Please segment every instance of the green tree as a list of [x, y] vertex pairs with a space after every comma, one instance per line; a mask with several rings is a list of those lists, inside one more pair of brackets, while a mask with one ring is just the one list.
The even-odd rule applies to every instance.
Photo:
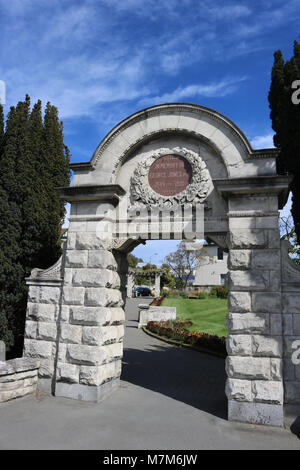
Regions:
[[47, 214], [47, 226], [45, 232], [46, 237], [44, 247], [44, 264], [52, 265], [58, 259], [61, 253], [61, 245], [59, 241], [61, 227], [65, 214], [65, 208], [64, 203], [60, 200], [56, 188], [69, 186], [70, 182], [70, 168], [69, 170], [70, 154], [69, 149], [64, 145], [63, 136], [63, 124], [59, 121], [57, 108], [48, 102], [46, 106], [44, 121], [44, 127], [43, 148], [41, 164], [41, 177], [43, 177], [43, 183], [46, 189], [48, 201]]
[[293, 175], [293, 179], [290, 188], [292, 192], [292, 212], [298, 243], [300, 242], [300, 187], [298, 183], [300, 175], [300, 104], [293, 103], [292, 96], [295, 90], [292, 87], [293, 82], [300, 79], [300, 46], [295, 40], [294, 45], [294, 55], [290, 60], [284, 61], [281, 51], [276, 51], [274, 55], [274, 62], [271, 77], [271, 84], [268, 98], [271, 111], [270, 115], [274, 132], [275, 130], [274, 144], [279, 150], [279, 156], [277, 160], [277, 170], [279, 174], [288, 174]]
[[57, 109], [48, 102], [43, 123], [41, 103], [39, 100], [30, 112], [30, 98], [26, 95], [25, 100], [18, 103], [16, 108], [12, 107], [8, 116], [4, 133], [3, 109], [0, 110], [0, 287], [0, 338], [4, 340], [8, 348], [14, 346], [12, 354], [16, 356], [22, 353], [27, 294], [25, 279], [34, 267], [46, 268], [56, 262], [62, 250], [59, 240], [62, 221], [64, 217], [64, 205], [59, 200], [56, 187], [69, 185], [70, 180], [69, 159], [71, 154], [63, 142], [63, 128], [58, 119]]
[[177, 288], [181, 289], [185, 289], [187, 285], [188, 281], [190, 275], [192, 275], [196, 267], [199, 254], [199, 250], [187, 250], [184, 242], [180, 242], [175, 252], [168, 254], [165, 258], [164, 264], [167, 264], [170, 268], [170, 272], [174, 276], [176, 283]]
[[21, 257], [20, 246], [22, 234], [22, 216], [20, 204], [22, 200], [19, 193], [20, 167], [21, 145], [23, 141], [27, 109], [27, 103], [18, 104], [17, 108], [12, 107], [8, 115], [4, 139], [3, 150], [0, 163], [0, 186], [1, 190], [0, 201], [0, 283], [1, 287], [0, 294], [0, 305], [1, 319], [6, 316], [6, 322], [1, 327], [4, 340], [8, 348], [19, 342], [23, 322], [20, 315], [20, 310], [24, 305], [24, 271], [20, 261]]

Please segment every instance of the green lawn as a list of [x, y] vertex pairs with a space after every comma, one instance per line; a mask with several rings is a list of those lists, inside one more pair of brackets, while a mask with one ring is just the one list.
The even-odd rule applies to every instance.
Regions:
[[228, 309], [227, 308], [227, 299], [211, 298], [201, 299], [164, 298], [162, 305], [176, 307], [177, 311], [177, 319], [190, 319], [193, 321], [194, 325], [188, 328], [192, 331], [194, 330], [205, 332], [219, 336], [227, 336], [228, 332], [225, 326], [225, 321]]

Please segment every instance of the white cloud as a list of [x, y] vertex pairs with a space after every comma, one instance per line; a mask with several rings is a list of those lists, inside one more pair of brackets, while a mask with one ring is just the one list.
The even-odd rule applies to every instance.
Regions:
[[146, 98], [139, 101], [140, 105], [146, 105], [150, 103], [156, 104], [157, 103], [174, 102], [178, 102], [182, 101], [187, 98], [204, 97], [223, 97], [228, 95], [236, 91], [238, 84], [246, 80], [248, 77], [240, 77], [238, 78], [226, 78], [220, 81], [207, 84], [198, 84], [190, 85], [183, 87], [179, 87], [173, 91], [168, 93], [163, 94], [159, 96], [150, 96]]
[[255, 137], [250, 140], [252, 147], [255, 149], [274, 148], [273, 138], [273, 134], [269, 133], [269, 134], [258, 136]]

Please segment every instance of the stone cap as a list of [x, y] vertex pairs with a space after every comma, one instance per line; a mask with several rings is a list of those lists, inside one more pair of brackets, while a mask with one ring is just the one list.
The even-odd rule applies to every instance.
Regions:
[[147, 304], [139, 304], [138, 307], [140, 309], [149, 309], [149, 305]]
[[9, 375], [17, 373], [22, 372], [38, 369], [40, 365], [40, 361], [38, 359], [34, 358], [22, 357], [23, 358], [18, 358], [14, 359], [4, 362], [0, 363], [0, 377], [5, 375]]
[[116, 184], [110, 185], [99, 185], [95, 186], [91, 185], [84, 186], [62, 187], [56, 188], [58, 192], [61, 199], [68, 202], [85, 201], [100, 201], [111, 202], [115, 204], [119, 203], [120, 196], [123, 196], [126, 192], [121, 186]]
[[273, 193], [279, 195], [279, 206], [283, 206], [285, 204], [288, 197], [289, 190], [289, 186], [293, 178], [292, 176], [284, 175], [275, 175], [271, 176], [260, 176], [236, 178], [216, 179], [213, 180], [214, 185], [221, 194], [222, 196], [227, 197], [230, 195], [257, 194]]

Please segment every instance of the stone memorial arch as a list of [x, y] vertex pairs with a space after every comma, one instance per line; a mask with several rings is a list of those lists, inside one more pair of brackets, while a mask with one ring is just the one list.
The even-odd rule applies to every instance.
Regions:
[[[278, 225], [278, 210], [286, 202], [290, 178], [276, 175], [276, 149], [253, 150], [243, 133], [227, 118], [213, 110], [193, 104], [163, 104], [142, 110], [127, 118], [110, 131], [96, 149], [90, 162], [73, 164], [74, 178], [72, 188], [60, 188], [61, 197], [72, 204], [68, 237], [62, 258], [52, 267], [46, 270], [35, 269], [28, 280], [29, 289], [24, 356], [40, 357], [39, 388], [60, 396], [83, 400], [99, 401], [118, 386], [121, 368], [124, 328], [124, 295], [128, 267], [126, 255], [138, 244], [150, 238], [187, 238], [204, 235], [229, 252], [229, 289], [227, 326], [229, 330], [227, 368], [228, 419], [260, 424], [283, 425], [283, 403], [290, 413], [296, 413], [300, 404], [300, 374], [292, 360], [294, 341], [300, 338], [300, 273], [288, 258], [286, 246], [281, 249]], [[198, 212], [204, 217], [204, 226], [194, 229]], [[187, 222], [182, 207], [191, 208], [192, 219]], [[159, 213], [158, 218], [151, 219], [151, 212]]]

